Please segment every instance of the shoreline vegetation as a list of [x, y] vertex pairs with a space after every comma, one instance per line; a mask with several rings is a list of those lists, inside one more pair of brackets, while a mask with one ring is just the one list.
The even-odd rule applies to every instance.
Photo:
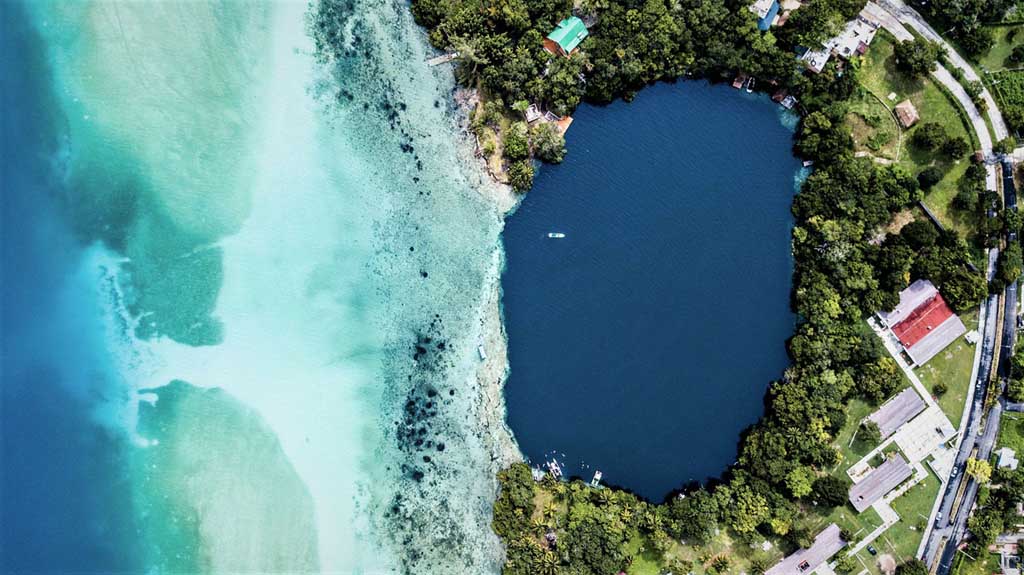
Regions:
[[[737, 462], [707, 486], [689, 485], [666, 495], [664, 504], [646, 501], [620, 488], [589, 489], [582, 481], [535, 480], [525, 462], [512, 464], [500, 473], [492, 526], [506, 547], [505, 574], [576, 574], [744, 571], [761, 574], [784, 554], [804, 546], [845, 506], [848, 481], [842, 473], [839, 433], [858, 422], [848, 421], [847, 406], [857, 400], [876, 407], [902, 385], [900, 370], [862, 320], [876, 311], [896, 306], [899, 291], [918, 277], [931, 280], [957, 312], [974, 308], [990, 290], [980, 272], [970, 270], [971, 246], [953, 230], [939, 230], [921, 216], [898, 226], [948, 165], [888, 165], [856, 156], [847, 117], [853, 99], [863, 96], [857, 60], [832, 59], [819, 74], [808, 73], [795, 63], [794, 52], [832, 37], [863, 8], [863, 0], [810, 0], [793, 12], [784, 25], [761, 32], [745, 0], [718, 2], [702, 0], [628, 2], [608, 0], [522, 2], [513, 0], [413, 0], [412, 12], [435, 48], [454, 53], [458, 83], [478, 94], [469, 122], [490, 170], [500, 170], [514, 189], [523, 193], [532, 185], [532, 158], [556, 162], [564, 152], [564, 141], [528, 128], [523, 112], [530, 104], [564, 117], [583, 102], [600, 104], [632, 97], [647, 84], [684, 78], [729, 81], [738, 73], [758, 77], [758, 87], [796, 97], [801, 120], [794, 138], [794, 154], [817, 166], [794, 199], [792, 306], [800, 319], [787, 346], [792, 365], [768, 388], [763, 418], [740, 436]], [[1020, 228], [1015, 217], [985, 217], [996, 200], [984, 187], [984, 171], [973, 163], [959, 180], [955, 209], [978, 232], [970, 238], [975, 247], [993, 245], [1004, 230]], [[568, 58], [543, 50], [543, 37], [559, 22], [573, 14], [588, 22], [589, 36]], [[924, 43], [904, 47], [896, 65], [910, 78], [925, 76], [940, 55]], [[965, 145], [948, 145], [935, 128], [926, 128], [935, 138], [909, 133], [919, 154], [930, 157], [946, 150], [956, 164], [969, 161]], [[843, 529], [843, 540], [853, 544], [860, 534]], [[855, 567], [841, 560], [837, 571], [850, 573]]]

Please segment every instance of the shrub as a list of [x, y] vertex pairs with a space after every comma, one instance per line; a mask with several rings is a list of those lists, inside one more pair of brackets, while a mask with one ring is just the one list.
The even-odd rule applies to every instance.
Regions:
[[528, 159], [523, 159], [513, 162], [509, 167], [508, 172], [509, 182], [515, 191], [522, 193], [526, 192], [532, 187], [534, 172], [532, 165]]
[[1019, 45], [1014, 47], [1011, 53], [1008, 57], [1008, 60], [1015, 63], [1019, 63], [1024, 62], [1024, 45]]
[[940, 52], [938, 45], [923, 39], [916, 39], [901, 42], [895, 46], [894, 52], [897, 68], [913, 77], [919, 77], [927, 74], [935, 69]]
[[919, 173], [917, 178], [920, 186], [923, 190], [929, 190], [941, 181], [944, 175], [942, 171], [938, 167], [932, 166], [925, 169]]
[[542, 161], [550, 163], [559, 163], [564, 159], [565, 153], [565, 140], [555, 124], [551, 123], [543, 123], [533, 130], [533, 145], [534, 155]]
[[970, 144], [962, 137], [954, 137], [946, 140], [942, 145], [942, 151], [951, 158], [955, 159], [964, 157], [970, 150]]
[[917, 146], [924, 149], [935, 150], [944, 144], [948, 138], [947, 132], [943, 126], [936, 122], [925, 122], [918, 127], [914, 132], [912, 138], [912, 142]]
[[526, 124], [522, 122], [518, 122], [511, 125], [504, 136], [504, 153], [505, 157], [513, 161], [522, 160], [528, 157], [529, 153], [529, 145]]

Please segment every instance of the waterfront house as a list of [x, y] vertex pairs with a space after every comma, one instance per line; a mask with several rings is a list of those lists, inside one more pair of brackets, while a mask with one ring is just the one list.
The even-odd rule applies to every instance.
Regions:
[[919, 119], [918, 112], [910, 100], [906, 99], [895, 106], [894, 111], [901, 125], [905, 128], [909, 128], [915, 124]]
[[572, 16], [561, 21], [557, 26], [543, 41], [544, 48], [549, 52], [556, 55], [561, 55], [567, 58], [571, 56], [578, 48], [580, 44], [589, 34], [584, 22], [578, 17]]
[[846, 60], [855, 55], [864, 55], [880, 27], [879, 23], [873, 19], [865, 12], [861, 12], [855, 19], [847, 23], [839, 35], [823, 43], [822, 48], [814, 50], [809, 49], [800, 58], [811, 71], [818, 73], [822, 71], [833, 54]]
[[758, 28], [762, 31], [766, 31], [772, 26], [773, 22], [778, 14], [780, 9], [780, 5], [778, 0], [757, 0], [747, 8], [756, 15], [758, 19]]
[[528, 124], [533, 124], [539, 120], [543, 119], [544, 114], [536, 104], [530, 104], [524, 112], [525, 118]]

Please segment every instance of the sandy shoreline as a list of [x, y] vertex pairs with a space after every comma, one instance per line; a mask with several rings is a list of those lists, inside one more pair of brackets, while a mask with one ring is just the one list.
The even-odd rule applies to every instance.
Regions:
[[[509, 371], [506, 334], [501, 309], [501, 277], [504, 266], [504, 249], [499, 232], [492, 254], [492, 263], [484, 286], [476, 320], [479, 327], [478, 338], [486, 356], [477, 369], [476, 378], [479, 391], [473, 410], [481, 438], [490, 452], [495, 472], [523, 458], [511, 430], [507, 427], [504, 387]], [[453, 98], [459, 130], [463, 140], [464, 157], [478, 174], [479, 183], [473, 188], [493, 207], [504, 228], [504, 219], [514, 211], [523, 197], [512, 190], [511, 186], [497, 182], [488, 174], [485, 160], [474, 155], [475, 142], [469, 127], [469, 120], [476, 100], [474, 92], [461, 88], [455, 90]]]

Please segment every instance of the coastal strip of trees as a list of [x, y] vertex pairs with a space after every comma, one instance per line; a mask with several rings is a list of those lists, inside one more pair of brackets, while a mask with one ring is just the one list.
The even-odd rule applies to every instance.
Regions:
[[[724, 81], [741, 71], [799, 98], [802, 118], [794, 140], [794, 153], [816, 165], [794, 200], [792, 305], [800, 320], [787, 346], [792, 364], [767, 390], [764, 417], [741, 436], [737, 463], [709, 486], [690, 486], [654, 504], [620, 489], [590, 489], [578, 482], [534, 481], [525, 463], [500, 472], [500, 491], [494, 506], [493, 528], [507, 547], [506, 575], [602, 575], [623, 570], [638, 556], [652, 554], [675, 572], [687, 572], [685, 561], [665, 553], [676, 542], [705, 543], [726, 529], [736, 545], [760, 544], [767, 536], [790, 550], [809, 545], [825, 514], [846, 502], [847, 480], [831, 473], [841, 459], [834, 439], [847, 422], [847, 404], [856, 397], [877, 405], [901, 386], [901, 371], [863, 320], [873, 312], [896, 306], [899, 291], [919, 277], [933, 281], [954, 309], [965, 310], [977, 305], [989, 290], [981, 273], [969, 271], [970, 248], [954, 231], [940, 231], [924, 219], [885, 233], [895, 214], [909, 210], [922, 196], [921, 183], [932, 186], [942, 174], [910, 172], [854, 156], [849, 128], [844, 124], [850, 101], [860, 90], [856, 67], [834, 57], [821, 74], [805, 73], [794, 59], [799, 47], [818, 46], [863, 8], [863, 0], [809, 0], [782, 26], [762, 33], [745, 0], [582, 0], [575, 7], [565, 0], [412, 0], [412, 11], [436, 48], [458, 51], [458, 81], [480, 90], [496, 115], [515, 116], [526, 101], [568, 115], [582, 102], [604, 103], [620, 97], [629, 100], [648, 83], [685, 77]], [[543, 37], [574, 10], [591, 22], [590, 36], [570, 58], [551, 55], [541, 48]], [[974, 171], [963, 186], [965, 204], [983, 216], [993, 207]], [[530, 135], [520, 128], [509, 151], [515, 163], [529, 161]], [[962, 141], [950, 144], [936, 132], [924, 145], [944, 145], [966, 162]], [[730, 558], [706, 557], [705, 568], [724, 573]], [[654, 547], [641, 549], [631, 543], [639, 537]], [[755, 573], [768, 568], [764, 563], [751, 565]]]

